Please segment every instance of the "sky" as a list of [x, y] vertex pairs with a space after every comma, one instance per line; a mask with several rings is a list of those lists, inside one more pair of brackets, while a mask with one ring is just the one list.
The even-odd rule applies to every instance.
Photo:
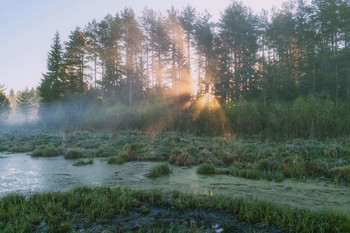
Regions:
[[[42, 73], [46, 73], [47, 69], [47, 55], [51, 45], [55, 32], [59, 31], [62, 41], [67, 41], [69, 33], [77, 26], [83, 27], [93, 19], [102, 20], [105, 15], [110, 14], [114, 15], [127, 7], [132, 7], [137, 16], [141, 16], [142, 8], [147, 7], [164, 13], [172, 6], [179, 10], [188, 5], [195, 7], [197, 11], [204, 11], [206, 8], [212, 15], [214, 21], [217, 21], [226, 7], [230, 5], [231, 0], [0, 0], [0, 84], [4, 84], [8, 94], [11, 88], [16, 91], [22, 90], [26, 87], [30, 88], [38, 86], [42, 77]], [[273, 6], [279, 7], [283, 1], [279, 0], [242, 0], [243, 3], [258, 13], [263, 9], [270, 10]]]

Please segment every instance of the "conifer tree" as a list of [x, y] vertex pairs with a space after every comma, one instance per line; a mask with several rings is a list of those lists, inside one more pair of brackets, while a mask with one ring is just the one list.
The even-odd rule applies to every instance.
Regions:
[[27, 124], [30, 115], [35, 109], [36, 108], [35, 104], [36, 104], [35, 94], [35, 90], [33, 89], [29, 90], [28, 88], [25, 88], [25, 90], [18, 93], [17, 96], [17, 111], [25, 116], [25, 120]]
[[10, 102], [4, 93], [5, 89], [4, 85], [1, 85], [0, 83], [0, 125], [8, 116], [8, 115], [10, 112], [11, 111]]
[[41, 103], [48, 103], [62, 99], [65, 93], [65, 88], [66, 82], [64, 74], [63, 65], [63, 51], [60, 39], [59, 33], [56, 32], [50, 52], [49, 51], [47, 61], [47, 65], [48, 73], [44, 74], [39, 87], [39, 94], [41, 98]]

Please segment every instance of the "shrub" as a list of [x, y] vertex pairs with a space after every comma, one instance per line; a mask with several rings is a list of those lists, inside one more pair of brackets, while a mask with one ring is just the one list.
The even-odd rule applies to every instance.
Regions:
[[169, 175], [171, 172], [169, 165], [167, 163], [163, 163], [155, 166], [151, 168], [149, 172], [147, 173], [147, 177], [151, 178], [155, 178], [157, 177]]
[[82, 152], [76, 149], [71, 149], [66, 152], [64, 157], [66, 158], [64, 159], [76, 159], [81, 158], [83, 157]]
[[214, 166], [210, 164], [204, 164], [200, 165], [197, 169], [197, 173], [201, 175], [212, 175], [216, 174], [216, 170]]

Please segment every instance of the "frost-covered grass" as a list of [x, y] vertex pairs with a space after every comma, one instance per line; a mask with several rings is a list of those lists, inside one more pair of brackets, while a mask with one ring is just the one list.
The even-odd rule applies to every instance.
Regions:
[[138, 131], [119, 131], [118, 134], [106, 131], [93, 132], [87, 131], [77, 131], [69, 132], [53, 131], [47, 132], [0, 133], [0, 148], [9, 152], [24, 151], [33, 151], [31, 156], [45, 156], [64, 155], [68, 159], [98, 157], [110, 157], [118, 164], [130, 161], [166, 161], [173, 165], [180, 166], [190, 166], [204, 164], [212, 164], [215, 168], [219, 167], [229, 169], [233, 166], [236, 170], [231, 174], [243, 177], [258, 177], [269, 180], [279, 180], [289, 178], [299, 180], [313, 178], [321, 180], [335, 181], [342, 184], [350, 184], [350, 179], [347, 171], [350, 164], [350, 139], [345, 139], [321, 141], [299, 139], [280, 141], [253, 139], [241, 139], [233, 137], [206, 137], [183, 133], [167, 132], [156, 134], [150, 134]]

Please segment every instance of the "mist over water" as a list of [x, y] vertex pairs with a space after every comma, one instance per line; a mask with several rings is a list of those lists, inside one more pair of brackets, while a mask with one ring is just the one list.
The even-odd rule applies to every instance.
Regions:
[[302, 183], [290, 181], [285, 181], [282, 183], [278, 183], [259, 180], [249, 180], [225, 175], [209, 176], [201, 176], [196, 173], [196, 167], [188, 168], [171, 166], [172, 174], [168, 176], [155, 179], [149, 179], [145, 175], [151, 167], [160, 163], [156, 162], [130, 162], [123, 165], [109, 165], [105, 159], [94, 158], [94, 165], [79, 167], [71, 166], [76, 161], [66, 160], [62, 156], [51, 158], [33, 158], [25, 154], [6, 154], [2, 153], [0, 161], [0, 196], [10, 192], [15, 192], [27, 193], [41, 191], [67, 191], [78, 185], [99, 186], [126, 186], [141, 190], [150, 189], [157, 189], [167, 191], [177, 190], [182, 192], [212, 195], [218, 195], [223, 194], [232, 197], [252, 197], [278, 203], [285, 204], [300, 208], [306, 208], [316, 210], [333, 209], [350, 215], [350, 189], [346, 187], [325, 186], [324, 184], [310, 183]]

